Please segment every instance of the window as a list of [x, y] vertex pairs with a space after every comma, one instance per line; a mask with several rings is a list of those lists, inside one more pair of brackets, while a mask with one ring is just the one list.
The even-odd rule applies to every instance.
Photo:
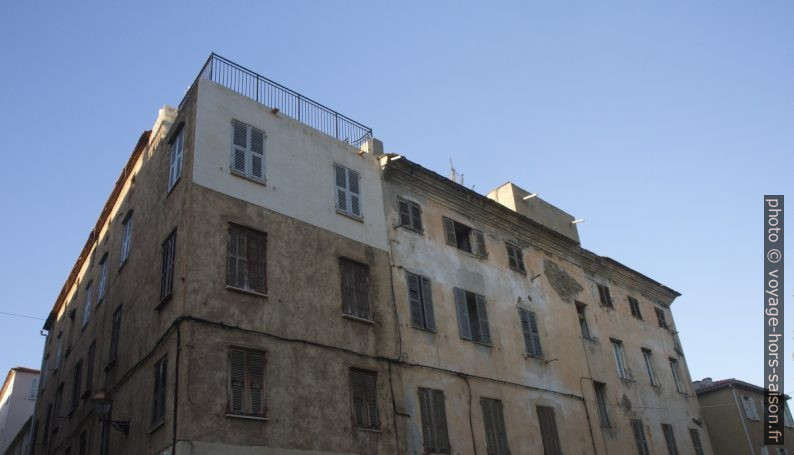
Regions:
[[79, 448], [78, 455], [86, 455], [87, 453], [87, 434], [84, 430], [80, 435], [79, 440]]
[[130, 211], [125, 217], [122, 223], [122, 243], [120, 257], [120, 265], [123, 265], [129, 257], [131, 246], [132, 215], [132, 211]]
[[47, 408], [47, 412], [45, 421], [43, 434], [42, 439], [42, 444], [46, 446], [48, 445], [49, 436], [50, 432], [50, 428], [52, 420], [53, 406], [52, 404], [48, 404]]
[[676, 387], [676, 390], [681, 393], [684, 393], [683, 385], [680, 378], [680, 373], [679, 369], [678, 360], [673, 358], [669, 358], [672, 373]]
[[487, 254], [485, 246], [484, 236], [482, 232], [471, 228], [463, 224], [443, 216], [443, 221], [446, 239], [446, 243], [463, 251], [474, 254], [484, 258]]
[[608, 413], [606, 401], [606, 384], [598, 382], [594, 382], [594, 387], [598, 412], [602, 428], [603, 427], [609, 427], [611, 426]]
[[577, 301], [575, 304], [579, 322], [582, 337], [589, 339], [593, 339], [592, 338], [586, 318], [585, 312], [586, 308], [585, 304]]
[[491, 340], [487, 314], [486, 312], [485, 299], [483, 296], [458, 288], [454, 288], [454, 291], [460, 335], [462, 339], [468, 340], [485, 344], [490, 344]]
[[118, 350], [121, 326], [122, 307], [120, 305], [114, 312], [112, 318], [112, 325], [111, 336], [108, 360], [108, 365], [113, 365], [116, 363], [118, 355]]
[[85, 390], [82, 397], [88, 397], [92, 391], [93, 378], [93, 374], [95, 358], [96, 341], [94, 340], [91, 344], [89, 348], [86, 360], [86, 375]]
[[266, 280], [266, 234], [262, 232], [236, 225], [230, 225], [229, 230], [227, 274], [227, 285], [230, 287], [263, 294], [267, 293]]
[[649, 455], [649, 451], [644, 431], [644, 427], [642, 421], [638, 419], [631, 419], [631, 424], [633, 432], [638, 455]]
[[674, 433], [671, 425], [663, 423], [662, 428], [667, 448], [668, 454], [671, 455], [678, 455], [678, 451]]
[[336, 193], [336, 209], [340, 212], [358, 218], [362, 217], [361, 209], [359, 181], [360, 177], [357, 172], [337, 164], [334, 164]]
[[666, 320], [665, 313], [662, 309], [656, 308], [655, 307], [655, 312], [656, 314], [659, 327], [663, 328], [664, 329], [668, 329], [668, 325]]
[[31, 385], [28, 396], [28, 399], [34, 400], [38, 397], [39, 379], [38, 377], [34, 377], [31, 382]]
[[487, 453], [490, 455], [507, 455], [510, 453], [508, 448], [505, 424], [503, 416], [502, 403], [500, 400], [485, 398], [480, 399], [483, 416], [487, 446]]
[[742, 396], [742, 402], [744, 409], [745, 415], [747, 419], [756, 421], [759, 420], [759, 415], [756, 408], [755, 403], [751, 397], [747, 396]]
[[786, 402], [783, 406], [784, 410], [784, 422], [785, 426], [789, 428], [793, 428], [794, 426], [794, 420], [792, 417], [789, 407], [787, 403]]
[[173, 293], [174, 273], [175, 252], [176, 242], [176, 230], [173, 230], [162, 245], [162, 258], [161, 283], [160, 302], [162, 303], [171, 298]]
[[377, 402], [377, 372], [350, 368], [350, 375], [351, 403], [353, 424], [354, 428], [373, 429], [377, 429], [379, 425]]
[[445, 401], [443, 392], [439, 390], [420, 388], [418, 390], [424, 446], [426, 453], [450, 453], [450, 446], [447, 427], [445, 408]]
[[72, 391], [71, 396], [70, 413], [76, 408], [79, 401], [81, 390], [82, 368], [82, 360], [77, 362], [74, 368], [73, 373]]
[[106, 293], [107, 287], [107, 252], [102, 257], [102, 258], [99, 264], [100, 269], [99, 274], [99, 286], [97, 300], [100, 304]]
[[689, 432], [693, 445], [695, 455], [704, 455], [704, 451], [701, 442], [699, 432], [697, 429], [691, 428], [690, 427]]
[[165, 410], [167, 362], [167, 358], [164, 357], [156, 363], [154, 367], [153, 409], [152, 414], [152, 425], [158, 425], [164, 421]]
[[435, 326], [431, 287], [430, 280], [425, 277], [408, 272], [406, 272], [406, 276], [408, 288], [411, 318], [413, 326], [419, 328], [431, 330], [435, 330]]
[[643, 319], [640, 311], [639, 304], [638, 300], [633, 297], [629, 296], [627, 298], [630, 306], [631, 314], [634, 317], [641, 320]]
[[63, 396], [64, 384], [65, 383], [61, 382], [58, 387], [55, 394], [53, 412], [56, 420], [53, 421], [53, 433], [57, 429], [58, 419], [61, 415]]
[[651, 386], [659, 387], [660, 385], [656, 378], [653, 360], [652, 356], [652, 352], [648, 349], [642, 348], [642, 353], [644, 362]]
[[180, 124], [180, 129], [176, 136], [171, 142], [170, 159], [169, 171], [168, 192], [170, 192], [179, 180], [181, 175], [184, 139], [184, 130]]
[[523, 254], [521, 248], [513, 244], [505, 242], [508, 258], [508, 264], [510, 268], [517, 271], [522, 273], [526, 273], [526, 271], [523, 258]]
[[86, 287], [86, 295], [85, 299], [83, 312], [82, 327], [85, 327], [89, 320], [91, 311], [92, 301], [92, 281], [90, 281]]
[[623, 347], [623, 343], [619, 340], [612, 339], [612, 344], [613, 352], [616, 363], [618, 375], [621, 379], [631, 379], [630, 372], [626, 364], [625, 360], [625, 356]]
[[369, 266], [344, 258], [340, 258], [339, 262], [340, 268], [341, 283], [342, 309], [344, 314], [363, 319], [371, 319], [369, 304], [368, 279]]
[[397, 198], [399, 214], [399, 225], [418, 232], [423, 232], [422, 217], [422, 213], [420, 205], [414, 202], [403, 199], [404, 198]]
[[229, 413], [241, 415], [265, 416], [264, 395], [264, 376], [265, 356], [264, 352], [234, 347], [230, 347], [229, 388]]
[[55, 365], [53, 369], [58, 370], [60, 367], [62, 359], [63, 347], [63, 332], [61, 332], [57, 335], [56, 344], [56, 350]]
[[542, 441], [544, 449], [544, 455], [562, 455], [562, 451], [556, 424], [555, 413], [553, 408], [545, 406], [537, 406], [537, 412], [541, 434]]
[[609, 287], [605, 286], [606, 285], [597, 284], [599, 294], [599, 298], [601, 305], [612, 307], [613, 306]]
[[251, 126], [235, 120], [232, 120], [232, 143], [231, 172], [246, 178], [261, 182], [265, 181], [264, 147], [265, 133]]
[[543, 355], [540, 336], [538, 328], [536, 314], [519, 307], [519, 313], [526, 352], [529, 356], [540, 357]]

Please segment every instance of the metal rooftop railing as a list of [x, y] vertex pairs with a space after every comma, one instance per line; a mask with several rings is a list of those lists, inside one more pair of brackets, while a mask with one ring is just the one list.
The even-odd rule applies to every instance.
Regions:
[[[276, 108], [282, 113], [321, 132], [359, 148], [372, 136], [372, 129], [345, 116], [319, 103], [212, 52], [193, 83], [191, 89], [201, 79], [209, 79], [233, 91], [271, 108]], [[180, 108], [185, 100], [183, 97]]]

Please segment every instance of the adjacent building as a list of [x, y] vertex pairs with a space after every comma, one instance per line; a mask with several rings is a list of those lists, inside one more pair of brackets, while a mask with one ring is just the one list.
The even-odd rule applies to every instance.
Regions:
[[368, 127], [213, 53], [178, 108], [162, 108], [152, 130], [141, 135], [48, 318], [40, 399], [33, 422], [34, 454], [305, 454], [544, 453], [549, 454], [682, 453], [713, 454], [669, 308], [678, 293], [615, 261], [581, 248], [573, 217], [508, 182], [485, 197], [395, 154], [386, 154]]
[[715, 453], [729, 455], [787, 455], [794, 452], [794, 422], [788, 404], [784, 402], [784, 428], [783, 433], [784, 446], [764, 446], [763, 429], [765, 389], [737, 379], [729, 379], [714, 381], [709, 377], [694, 383], [702, 411], [703, 418], [710, 431], [712, 445]]
[[25, 431], [25, 427], [33, 413], [38, 391], [39, 370], [21, 367], [16, 367], [9, 371], [0, 390], [0, 454], [10, 454], [17, 455], [17, 451], [23, 450], [19, 447], [27, 448], [27, 443], [29, 436], [29, 432]]

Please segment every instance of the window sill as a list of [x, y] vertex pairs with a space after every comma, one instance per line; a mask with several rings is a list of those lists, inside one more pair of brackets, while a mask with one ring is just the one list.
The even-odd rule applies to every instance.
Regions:
[[360, 322], [371, 325], [375, 325], [378, 323], [377, 322], [373, 320], [360, 317], [343, 313], [342, 316], [343, 318], [352, 320]]
[[419, 230], [409, 225], [402, 224], [394, 225], [395, 229], [400, 228], [402, 228], [406, 230], [417, 234], [421, 235], [425, 234], [423, 230]]
[[267, 293], [263, 293], [256, 291], [253, 290], [236, 287], [237, 286], [226, 285], [226, 289], [230, 291], [251, 295], [259, 297], [265, 298], [269, 297]]
[[154, 433], [154, 432], [163, 427], [165, 422], [164, 419], [160, 421], [152, 425], [152, 426], [148, 431], [147, 433], [150, 434]]
[[154, 311], [158, 311], [159, 312], [165, 305], [171, 301], [173, 297], [173, 293], [168, 294], [168, 295], [161, 299], [159, 303], [155, 306]]
[[382, 430], [375, 428], [355, 427], [354, 425], [353, 429], [360, 431], [363, 431], [375, 433], [382, 433]]
[[620, 380], [625, 383], [632, 383], [636, 382], [634, 379], [630, 378], [623, 377], [619, 377]]
[[432, 334], [433, 334], [437, 333], [437, 329], [433, 328], [428, 328], [419, 326], [412, 324], [412, 328], [425, 332]]
[[516, 268], [508, 266], [509, 269], [517, 273], [519, 273], [523, 275], [525, 275], [527, 274], [525, 270], [523, 270]]
[[267, 186], [267, 182], [266, 178], [261, 179], [263, 180], [258, 180], [254, 178], [241, 173], [230, 169], [230, 174], [237, 177], [265, 187]]
[[225, 416], [229, 418], [241, 419], [242, 420], [260, 421], [264, 422], [269, 421], [269, 418], [263, 416], [259, 416], [240, 414], [226, 413]]
[[349, 213], [337, 208], [336, 211], [337, 214], [344, 216], [358, 222], [363, 223], [364, 223], [364, 218], [363, 216], [359, 216]]
[[527, 360], [532, 360], [541, 361], [545, 363], [546, 362], [545, 358], [541, 355], [536, 355], [525, 353], [523, 357]]
[[582, 336], [583, 339], [590, 342], [595, 343], [599, 342], [598, 341], [598, 339], [594, 337], [590, 336], [591, 337], [586, 336]]
[[167, 192], [166, 196], [166, 200], [167, 199], [177, 186], [181, 180], [181, 174], [177, 179], [170, 187]]

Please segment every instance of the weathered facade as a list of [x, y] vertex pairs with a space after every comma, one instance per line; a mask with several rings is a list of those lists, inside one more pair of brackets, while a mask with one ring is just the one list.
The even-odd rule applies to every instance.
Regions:
[[17, 455], [23, 449], [28, 447], [28, 433], [25, 429], [33, 412], [38, 389], [39, 371], [34, 369], [19, 367], [15, 367], [9, 371], [0, 390], [0, 454], [8, 453], [13, 455]]
[[[177, 109], [163, 108], [152, 130], [142, 135], [44, 326], [49, 332], [43, 356], [44, 379], [32, 429], [35, 454], [274, 454], [565, 453], [570, 454], [663, 453], [672, 431], [680, 454], [694, 451], [693, 429], [707, 455], [712, 453], [669, 309], [677, 293], [622, 265], [581, 248], [573, 218], [509, 183], [484, 197], [398, 156], [386, 155], [366, 127], [213, 55]], [[650, 353], [651, 369], [646, 369], [644, 349]]]

